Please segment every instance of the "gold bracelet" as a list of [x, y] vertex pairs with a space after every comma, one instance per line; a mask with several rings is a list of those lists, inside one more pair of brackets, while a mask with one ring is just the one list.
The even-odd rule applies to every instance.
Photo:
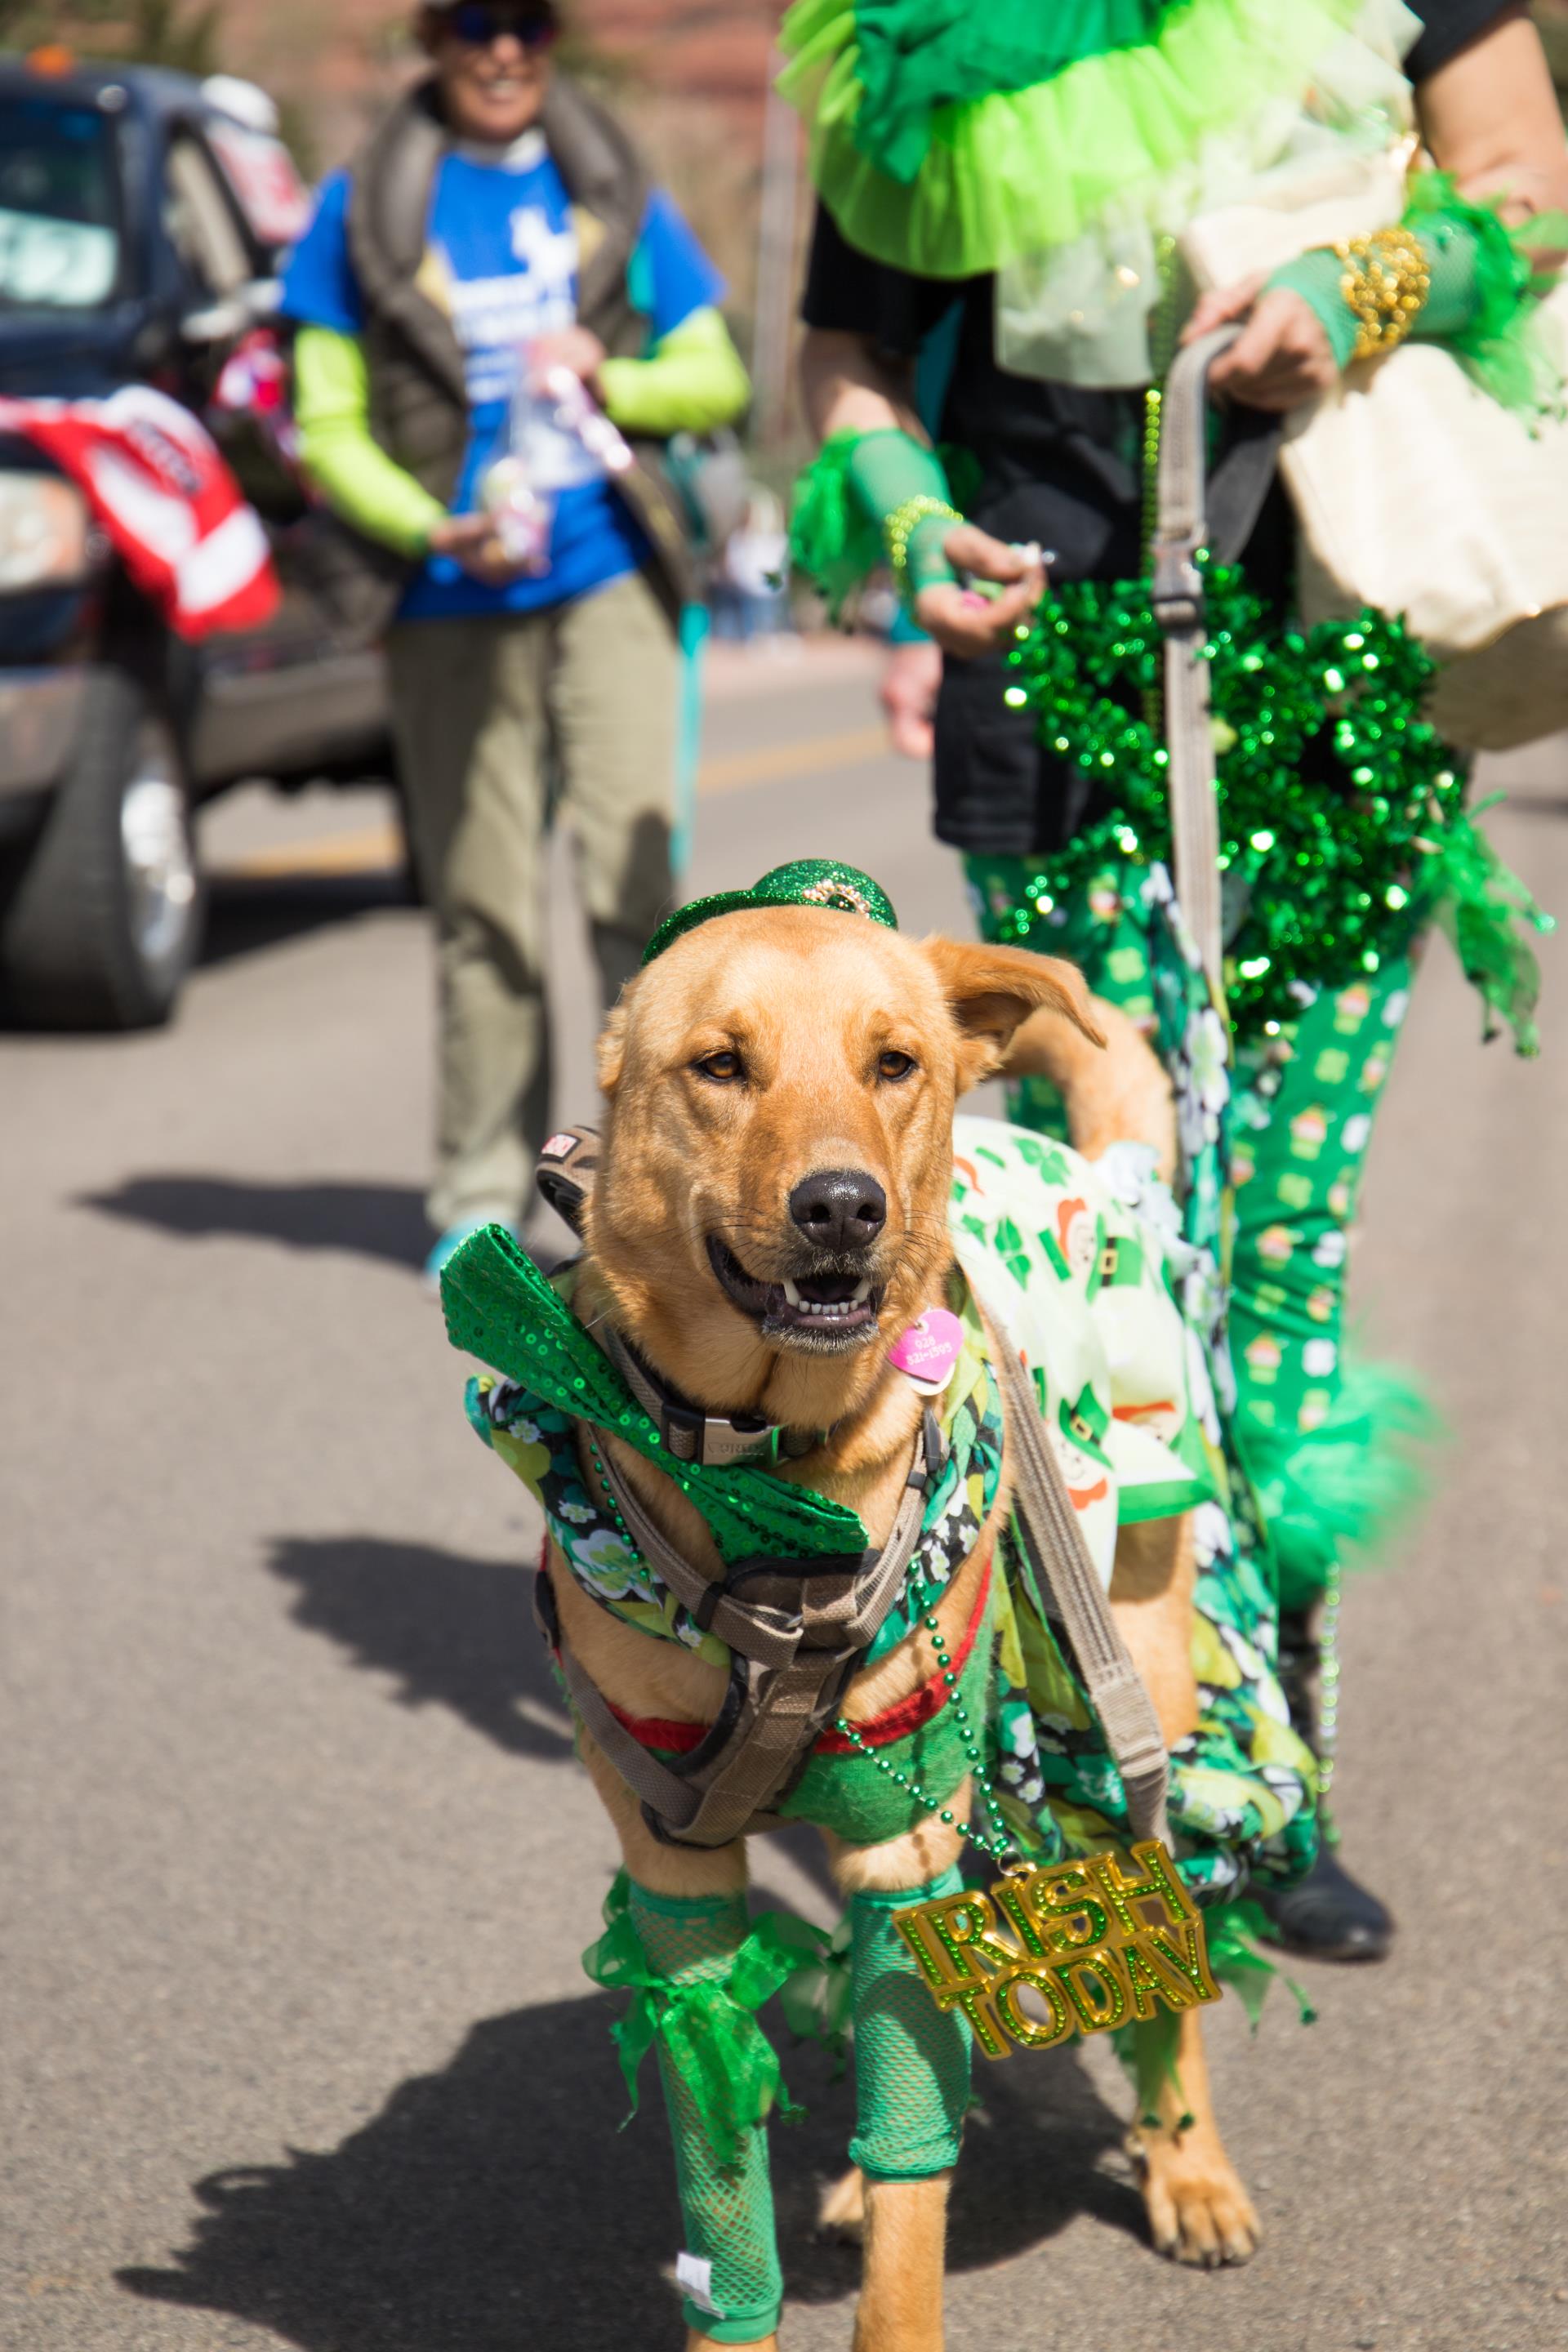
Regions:
[[965, 518], [950, 504], [930, 494], [921, 494], [906, 499], [885, 519], [882, 527], [884, 544], [898, 592], [908, 601], [909, 587], [908, 575], [910, 542], [916, 528], [923, 520], [933, 516], [961, 524]]
[[1359, 324], [1352, 356], [1352, 362], [1393, 349], [1405, 338], [1427, 299], [1431, 282], [1429, 264], [1417, 237], [1407, 228], [1393, 226], [1336, 244], [1333, 249], [1346, 267], [1339, 283], [1342, 298]]

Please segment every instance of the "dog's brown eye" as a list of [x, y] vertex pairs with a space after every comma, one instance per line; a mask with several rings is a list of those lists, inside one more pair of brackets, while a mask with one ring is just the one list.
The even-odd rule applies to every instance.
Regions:
[[886, 1080], [896, 1082], [905, 1078], [917, 1067], [913, 1057], [904, 1052], [889, 1049], [879, 1055], [878, 1068], [879, 1076]]
[[731, 1050], [724, 1050], [701, 1058], [693, 1065], [698, 1073], [712, 1082], [722, 1084], [733, 1083], [744, 1078], [744, 1066], [739, 1055]]

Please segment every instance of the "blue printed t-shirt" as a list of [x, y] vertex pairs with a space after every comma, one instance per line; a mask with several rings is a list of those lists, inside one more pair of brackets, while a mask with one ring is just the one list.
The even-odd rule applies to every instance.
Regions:
[[[475, 511], [479, 478], [503, 445], [518, 345], [575, 323], [578, 256], [568, 192], [539, 131], [527, 132], [496, 162], [458, 148], [442, 157], [434, 185], [421, 284], [447, 311], [464, 357], [470, 430], [452, 509]], [[449, 557], [429, 557], [411, 582], [399, 609], [402, 619], [448, 617], [536, 609], [577, 598], [642, 565], [648, 552], [644, 534], [603, 474], [558, 492], [548, 571], [495, 587], [473, 580]], [[650, 345], [722, 296], [722, 281], [669, 196], [658, 190], [650, 195], [628, 274], [635, 304], [647, 318]], [[297, 322], [357, 335], [365, 309], [349, 254], [346, 229], [349, 176], [340, 172], [322, 184], [312, 221], [287, 263], [281, 310]]]

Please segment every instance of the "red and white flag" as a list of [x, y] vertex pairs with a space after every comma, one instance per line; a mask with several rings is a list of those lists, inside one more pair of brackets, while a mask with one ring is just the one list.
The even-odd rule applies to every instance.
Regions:
[[258, 627], [275, 614], [281, 595], [265, 530], [216, 444], [195, 416], [169, 397], [145, 385], [129, 385], [102, 401], [0, 400], [0, 429], [22, 435], [50, 457], [81, 490], [94, 517], [120, 554], [133, 582], [156, 601], [174, 633], [193, 642], [216, 632]]

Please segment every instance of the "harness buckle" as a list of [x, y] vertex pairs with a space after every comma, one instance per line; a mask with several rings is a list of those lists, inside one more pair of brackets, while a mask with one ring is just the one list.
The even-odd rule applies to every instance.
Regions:
[[732, 1433], [750, 1457], [767, 1452], [771, 1459], [776, 1457], [778, 1436], [777, 1427], [759, 1416], [742, 1413], [731, 1416], [706, 1415], [700, 1408], [672, 1401], [666, 1392], [659, 1395], [658, 1426], [661, 1440], [676, 1461], [700, 1465], [708, 1460], [708, 1434], [710, 1430]]

